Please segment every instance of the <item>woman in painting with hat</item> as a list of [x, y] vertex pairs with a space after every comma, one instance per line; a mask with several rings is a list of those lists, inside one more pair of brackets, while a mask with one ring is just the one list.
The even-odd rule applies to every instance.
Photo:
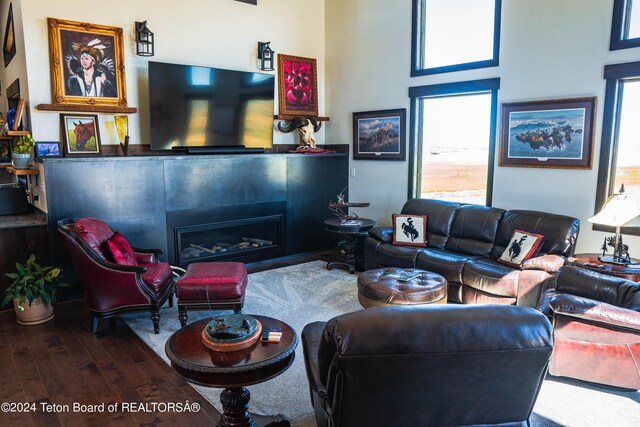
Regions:
[[78, 53], [79, 57], [72, 55], [67, 55], [67, 63], [68, 69], [71, 74], [67, 82], [67, 95], [76, 96], [105, 97], [117, 97], [113, 85], [107, 76], [113, 75], [113, 60], [109, 58], [104, 58], [104, 51], [107, 47], [97, 38], [85, 44], [77, 42], [72, 44], [72, 49]]

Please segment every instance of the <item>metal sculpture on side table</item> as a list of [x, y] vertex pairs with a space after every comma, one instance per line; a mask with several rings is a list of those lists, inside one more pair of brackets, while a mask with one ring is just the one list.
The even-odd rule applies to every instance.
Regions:
[[366, 202], [362, 203], [350, 203], [345, 200], [345, 193], [348, 188], [346, 186], [337, 196], [337, 202], [329, 202], [329, 209], [336, 217], [324, 220], [325, 230], [338, 234], [340, 238], [335, 249], [339, 255], [340, 261], [332, 261], [327, 264], [327, 269], [330, 270], [334, 267], [344, 268], [348, 270], [351, 274], [355, 272], [356, 255], [358, 251], [358, 238], [366, 237], [369, 230], [375, 225], [375, 221], [364, 218], [360, 218], [357, 214], [345, 212], [345, 209], [359, 207], [369, 207], [370, 203]]

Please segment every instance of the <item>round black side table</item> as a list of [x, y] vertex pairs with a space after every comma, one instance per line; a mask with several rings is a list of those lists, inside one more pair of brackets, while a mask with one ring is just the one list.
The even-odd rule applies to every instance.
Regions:
[[326, 230], [339, 235], [339, 240], [336, 249], [340, 259], [339, 261], [332, 261], [327, 264], [327, 269], [330, 270], [335, 267], [347, 269], [352, 275], [355, 271], [356, 245], [356, 239], [360, 237], [367, 237], [369, 228], [370, 229], [375, 225], [375, 221], [370, 219], [362, 218], [348, 222], [343, 221], [339, 218], [335, 217], [324, 220], [324, 225]]

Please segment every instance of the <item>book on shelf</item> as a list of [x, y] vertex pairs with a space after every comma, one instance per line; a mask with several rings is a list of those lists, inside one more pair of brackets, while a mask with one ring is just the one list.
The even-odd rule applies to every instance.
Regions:
[[396, 273], [391, 273], [386, 275], [387, 278], [390, 278], [395, 279], [401, 281], [408, 281], [419, 277], [420, 275], [419, 273], [405, 272], [394, 272]]

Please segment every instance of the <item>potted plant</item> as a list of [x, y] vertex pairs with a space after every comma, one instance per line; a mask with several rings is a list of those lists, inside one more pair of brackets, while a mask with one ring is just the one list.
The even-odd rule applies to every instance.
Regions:
[[6, 290], [2, 304], [2, 308], [12, 301], [20, 324], [25, 325], [37, 325], [53, 319], [53, 307], [56, 301], [56, 286], [61, 278], [61, 268], [43, 267], [36, 263], [35, 256], [32, 254], [25, 264], [16, 263], [17, 272], [4, 274], [14, 281]]
[[33, 147], [34, 149], [35, 144], [34, 140], [30, 134], [20, 136], [20, 138], [15, 146], [14, 145], [12, 156], [12, 162], [15, 168], [20, 169], [28, 169], [31, 158]]

